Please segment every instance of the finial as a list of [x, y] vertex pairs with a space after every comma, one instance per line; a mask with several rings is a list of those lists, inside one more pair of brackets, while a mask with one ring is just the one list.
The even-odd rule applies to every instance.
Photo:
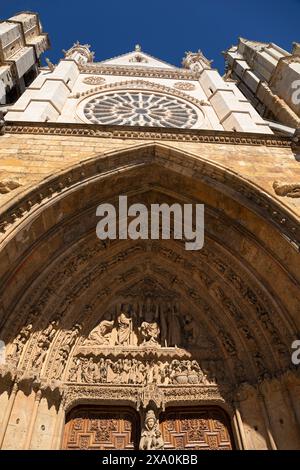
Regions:
[[135, 47], [135, 51], [137, 52], [141, 52], [141, 46], [138, 44], [136, 44]]
[[50, 58], [45, 58], [46, 64], [47, 62], [48, 68], [49, 68], [51, 72], [53, 72], [55, 68], [54, 64], [48, 59]]

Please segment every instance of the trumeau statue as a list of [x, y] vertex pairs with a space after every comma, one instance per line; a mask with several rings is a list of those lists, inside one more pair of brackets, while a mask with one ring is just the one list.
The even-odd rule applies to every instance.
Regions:
[[153, 450], [164, 449], [164, 443], [161, 432], [159, 428], [159, 424], [158, 420], [155, 415], [154, 411], [150, 409], [147, 411], [141, 436], [139, 447], [140, 450]]

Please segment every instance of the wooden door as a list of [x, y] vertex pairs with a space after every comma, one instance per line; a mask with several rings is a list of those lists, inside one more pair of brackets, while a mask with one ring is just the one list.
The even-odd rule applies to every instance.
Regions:
[[226, 414], [222, 409], [215, 407], [199, 408], [175, 408], [167, 410], [160, 418], [161, 424], [161, 429], [165, 444], [165, 449], [180, 449], [203, 450], [231, 450], [233, 447], [233, 443], [229, 420]]
[[133, 409], [121, 407], [112, 408], [108, 407], [103, 408], [83, 407], [79, 407], [72, 410], [68, 415], [64, 434], [63, 449], [72, 450], [112, 450], [116, 449], [123, 450], [128, 450], [137, 449], [140, 430], [139, 420], [139, 416]]

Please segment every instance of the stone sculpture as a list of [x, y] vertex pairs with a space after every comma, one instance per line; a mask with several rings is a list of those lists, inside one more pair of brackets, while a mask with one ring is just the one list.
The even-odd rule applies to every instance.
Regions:
[[141, 436], [139, 447], [140, 450], [153, 450], [164, 449], [164, 443], [161, 432], [159, 428], [159, 424], [158, 420], [155, 415], [154, 411], [150, 409], [147, 411]]

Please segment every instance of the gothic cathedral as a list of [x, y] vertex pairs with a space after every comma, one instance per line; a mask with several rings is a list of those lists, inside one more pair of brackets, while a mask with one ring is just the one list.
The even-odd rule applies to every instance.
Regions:
[[[240, 38], [238, 44], [225, 51], [226, 72], [223, 78], [201, 51], [186, 53], [179, 68], [144, 52], [139, 45], [124, 55], [96, 62], [90, 46], [75, 43], [56, 64], [41, 65], [40, 57], [49, 47], [48, 35], [44, 33], [37, 14], [25, 12], [0, 23], [0, 341], [0, 449], [204, 449], [300, 449], [300, 356], [293, 347], [300, 343], [300, 100], [291, 89], [300, 77], [300, 45], [295, 43], [291, 54], [273, 43], [266, 44]], [[99, 239], [96, 234], [98, 205], [103, 204], [117, 205], [120, 194], [127, 197], [128, 205], [205, 205], [204, 245], [200, 250], [186, 250], [184, 237], [126, 238]]]

